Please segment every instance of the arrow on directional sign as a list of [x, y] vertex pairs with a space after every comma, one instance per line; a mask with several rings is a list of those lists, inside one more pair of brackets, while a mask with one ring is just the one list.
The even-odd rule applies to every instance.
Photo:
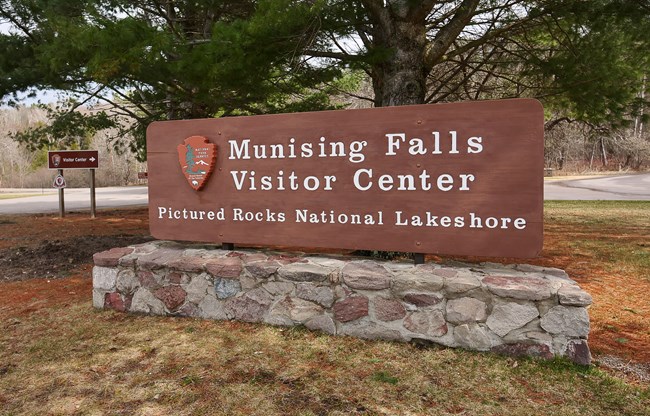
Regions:
[[93, 157], [92, 156], [89, 160], [92, 162], [94, 162], [96, 159]]

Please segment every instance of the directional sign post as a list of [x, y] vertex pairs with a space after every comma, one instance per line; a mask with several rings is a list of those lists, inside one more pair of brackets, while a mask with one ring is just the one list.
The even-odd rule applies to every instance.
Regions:
[[[63, 178], [63, 169], [89, 169], [90, 173], [90, 198], [91, 218], [95, 218], [96, 214], [95, 179], [95, 171], [99, 166], [98, 150], [57, 150], [55, 151], [48, 151], [48, 168], [58, 170], [59, 174], [55, 180], [55, 185], [59, 190], [59, 199], [60, 217], [64, 217], [64, 192], [65, 182]], [[63, 186], [58, 186], [56, 181], [60, 176]]]

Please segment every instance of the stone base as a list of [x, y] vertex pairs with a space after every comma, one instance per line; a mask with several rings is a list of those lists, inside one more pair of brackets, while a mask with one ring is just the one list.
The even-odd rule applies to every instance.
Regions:
[[402, 341], [425, 340], [448, 346], [518, 356], [552, 357], [565, 356], [576, 363], [588, 365], [591, 359], [587, 341], [589, 322], [587, 310], [592, 298], [561, 270], [528, 265], [503, 265], [491, 263], [443, 265], [390, 262], [344, 257], [329, 257], [248, 250], [226, 251], [204, 246], [156, 241], [95, 254], [93, 274], [93, 303], [94, 307], [149, 314], [260, 322], [276, 325], [301, 325], [330, 334]]

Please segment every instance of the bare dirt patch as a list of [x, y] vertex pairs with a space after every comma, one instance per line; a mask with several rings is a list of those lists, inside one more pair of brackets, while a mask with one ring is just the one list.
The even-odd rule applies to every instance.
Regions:
[[105, 236], [82, 236], [61, 240], [48, 240], [40, 242], [36, 247], [23, 246], [15, 248], [8, 248], [0, 250], [0, 269], [2, 273], [0, 280], [11, 281], [38, 278], [58, 278], [67, 276], [69, 272], [82, 265], [92, 262], [92, 254], [115, 247], [121, 247], [150, 241], [151, 237], [143, 236], [119, 235], [107, 235]]

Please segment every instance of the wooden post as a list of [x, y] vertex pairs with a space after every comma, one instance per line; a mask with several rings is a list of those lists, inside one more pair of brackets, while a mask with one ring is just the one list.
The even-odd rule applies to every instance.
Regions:
[[222, 248], [223, 250], [227, 250], [231, 251], [235, 249], [235, 247], [234, 243], [222, 243]]
[[90, 171], [90, 200], [91, 218], [96, 218], [96, 203], [95, 182], [95, 169], [89, 169]]
[[425, 263], [425, 255], [421, 253], [415, 253], [413, 254], [414, 258], [414, 264], [416, 265]]

